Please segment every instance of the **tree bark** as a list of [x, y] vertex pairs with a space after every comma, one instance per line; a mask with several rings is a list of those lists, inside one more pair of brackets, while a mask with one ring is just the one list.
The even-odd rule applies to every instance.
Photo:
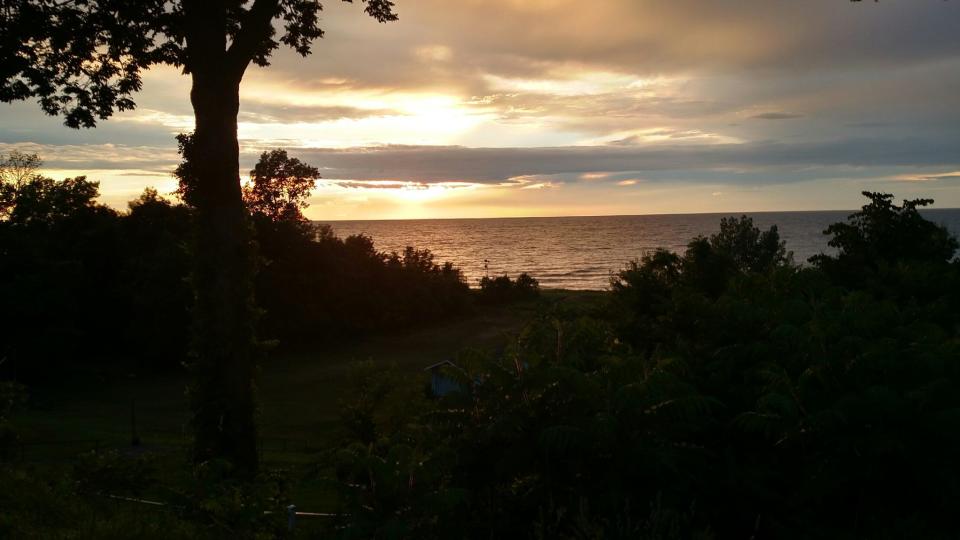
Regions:
[[197, 178], [196, 192], [197, 228], [194, 279], [196, 296], [194, 358], [192, 365], [194, 380], [190, 393], [195, 436], [193, 454], [197, 463], [219, 458], [231, 462], [240, 474], [248, 476], [256, 472], [258, 466], [255, 385], [258, 350], [254, 336], [255, 314], [253, 291], [254, 258], [250, 231], [240, 189], [237, 126], [240, 76], [210, 66], [212, 69], [194, 70], [191, 96], [196, 122], [194, 137]]

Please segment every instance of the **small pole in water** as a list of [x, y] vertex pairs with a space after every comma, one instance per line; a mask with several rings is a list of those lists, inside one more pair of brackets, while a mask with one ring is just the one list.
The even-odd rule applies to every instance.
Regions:
[[488, 265], [489, 267], [489, 261], [488, 259], [484, 259], [484, 265], [485, 277], [488, 278], [489, 278], [489, 270]]

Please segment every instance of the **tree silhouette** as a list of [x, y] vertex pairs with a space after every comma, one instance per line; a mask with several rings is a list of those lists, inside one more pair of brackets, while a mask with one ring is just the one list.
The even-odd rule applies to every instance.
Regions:
[[0, 156], [0, 219], [8, 219], [13, 207], [17, 192], [29, 181], [35, 179], [42, 162], [37, 154], [25, 154], [17, 150], [14, 150], [5, 156]]
[[37, 154], [27, 154], [14, 150], [0, 160], [0, 183], [11, 184], [17, 189], [36, 176], [42, 162]]
[[[311, 52], [311, 43], [324, 34], [318, 22], [322, 4], [314, 0], [136, 0], [2, 0], [0, 14], [0, 101], [7, 102], [36, 98], [45, 113], [63, 116], [68, 127], [92, 127], [115, 112], [135, 108], [132, 95], [142, 88], [141, 72], [159, 64], [179, 67], [192, 78], [191, 101], [195, 114], [194, 153], [202, 158], [193, 163], [198, 181], [192, 202], [197, 210], [196, 265], [193, 278], [197, 299], [195, 309], [195, 385], [191, 394], [195, 435], [194, 460], [201, 462], [215, 457], [229, 460], [242, 472], [251, 473], [257, 469], [254, 390], [255, 346], [253, 333], [252, 256], [239, 179], [237, 128], [240, 83], [249, 64], [267, 66], [269, 57], [282, 43], [304, 56]], [[381, 23], [396, 19], [392, 0], [364, 0], [366, 13]]]
[[[893, 195], [864, 191], [863, 195], [872, 201], [850, 217], [848, 221], [833, 224], [823, 233], [832, 236], [829, 245], [840, 250], [837, 259], [844, 262], [852, 260], [865, 265], [875, 265], [881, 262], [912, 261], [929, 261], [943, 263], [950, 261], [959, 247], [957, 241], [944, 226], [925, 219], [918, 209], [934, 204], [932, 199], [904, 200], [901, 206], [894, 204]], [[813, 257], [814, 262], [825, 260], [825, 256]]]
[[309, 205], [306, 200], [320, 176], [317, 168], [304, 163], [295, 158], [290, 158], [285, 150], [274, 150], [262, 154], [254, 169], [250, 171], [251, 180], [249, 185], [244, 186], [243, 197], [247, 207], [252, 213], [260, 213], [274, 221], [285, 219], [303, 220], [302, 209]]

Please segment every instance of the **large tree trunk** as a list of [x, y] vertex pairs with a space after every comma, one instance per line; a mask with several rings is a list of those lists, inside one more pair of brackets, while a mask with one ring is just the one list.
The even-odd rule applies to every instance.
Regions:
[[239, 177], [237, 122], [240, 78], [215, 69], [205, 73], [194, 71], [191, 96], [196, 122], [194, 142], [197, 177], [196, 198], [198, 228], [195, 259], [194, 284], [196, 295], [194, 358], [191, 403], [195, 435], [194, 458], [198, 463], [219, 457], [230, 461], [241, 475], [250, 475], [256, 472], [258, 459], [257, 448], [255, 382], [257, 349], [254, 336], [255, 310], [253, 295], [253, 251], [247, 217], [242, 201]]

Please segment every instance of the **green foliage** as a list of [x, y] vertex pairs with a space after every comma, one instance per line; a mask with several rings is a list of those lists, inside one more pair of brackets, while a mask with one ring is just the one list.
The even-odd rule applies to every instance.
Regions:
[[470, 306], [469, 290], [461, 271], [449, 263], [437, 264], [431, 252], [408, 247], [401, 253], [378, 252], [369, 236], [353, 236], [343, 239], [337, 238], [329, 227], [318, 227], [295, 220], [255, 220], [263, 261], [257, 283], [257, 294], [265, 310], [263, 325], [266, 336], [279, 338], [286, 343], [313, 342], [409, 327], [464, 313]]
[[[630, 508], [661, 496], [677, 504], [690, 476], [668, 472], [678, 461], [702, 461], [691, 440], [695, 420], [709, 416], [715, 404], [676, 377], [677, 365], [665, 361], [646, 379], [643, 372], [625, 360], [609, 326], [576, 312], [548, 313], [533, 323], [502, 357], [464, 356], [456, 362], [465, 369], [458, 382], [470, 391], [448, 395], [422, 414], [408, 414], [406, 423], [395, 423], [395, 429], [379, 431], [375, 441], [349, 443], [338, 454], [338, 470], [351, 518], [343, 537], [412, 538], [537, 537], [580, 537], [591, 529], [596, 536], [619, 529], [624, 538], [662, 526], [632, 515]], [[655, 484], [633, 481], [649, 474], [663, 481]], [[679, 530], [698, 530], [691, 520], [676, 524]], [[674, 492], [661, 495], [656, 486], [673, 486]], [[678, 441], [689, 441], [689, 449], [677, 449]]]
[[501, 304], [534, 299], [538, 297], [540, 293], [538, 281], [526, 273], [521, 273], [514, 281], [506, 274], [492, 278], [485, 276], [479, 280], [480, 293], [479, 297], [481, 302], [489, 304]]
[[[657, 497], [650, 505], [647, 517], [634, 510], [627, 503], [617, 518], [598, 517], [591, 511], [589, 499], [582, 498], [577, 508], [572, 511], [565, 508], [548, 508], [539, 515], [531, 537], [537, 539], [590, 539], [687, 540], [708, 540], [715, 537], [709, 529], [702, 529], [692, 525], [696, 520], [696, 509], [694, 504], [687, 512], [663, 507], [661, 498]], [[572, 530], [564, 524], [573, 522]]]
[[944, 265], [953, 259], [960, 244], [944, 227], [927, 220], [920, 214], [919, 209], [934, 203], [929, 199], [904, 200], [901, 206], [893, 204], [893, 196], [889, 194], [862, 192], [870, 201], [861, 211], [850, 216], [847, 223], [834, 223], [823, 233], [832, 237], [828, 244], [838, 250], [837, 256], [821, 255], [812, 257], [810, 261], [836, 279], [848, 284], [870, 280], [876, 273], [894, 265], [909, 265], [914, 267], [925, 265]]
[[246, 207], [253, 214], [260, 214], [273, 221], [290, 220], [305, 220], [301, 210], [308, 205], [306, 201], [320, 176], [317, 168], [303, 163], [295, 158], [290, 158], [285, 150], [274, 150], [262, 154], [254, 169], [250, 171], [250, 183], [244, 187], [243, 194]]
[[198, 527], [201, 537], [257, 539], [282, 538], [287, 536], [286, 509], [289, 504], [288, 483], [283, 475], [273, 472], [262, 472], [247, 481], [238, 481], [232, 464], [224, 460], [211, 460], [195, 467], [188, 490], [175, 493], [170, 502], [181, 511], [181, 519]]
[[[64, 477], [37, 478], [38, 471], [3, 466], [0, 472], [0, 538], [109, 539], [225, 538], [252, 539], [291, 538], [286, 521], [286, 507], [289, 503], [286, 478], [274, 473], [262, 474], [248, 482], [238, 483], [228, 464], [220, 461], [210, 462], [194, 469], [186, 485], [175, 488], [161, 486], [154, 460], [148, 455], [134, 455], [113, 452], [104, 454], [91, 453], [82, 456], [70, 474]], [[143, 498], [162, 505], [142, 503]]]
[[153, 456], [148, 454], [130, 455], [123, 455], [116, 451], [89, 452], [80, 456], [74, 465], [74, 476], [78, 490], [85, 493], [140, 497], [149, 489], [157, 484], [158, 467]]
[[731, 217], [721, 219], [719, 232], [710, 237], [710, 245], [716, 251], [723, 254], [732, 260], [734, 267], [741, 272], [749, 272], [760, 273], [788, 263], [792, 256], [786, 251], [784, 242], [780, 240], [777, 226], [773, 226], [766, 231], [761, 232], [754, 224], [752, 218], [744, 215], [739, 218]]
[[[612, 280], [611, 287], [615, 301], [614, 306], [624, 338], [635, 346], [645, 346], [648, 354], [664, 342], [673, 339], [678, 328], [674, 325], [682, 321], [670, 315], [671, 311], [682, 311], [692, 315], [706, 309], [705, 305], [720, 297], [734, 282], [752, 275], [767, 274], [792, 267], [792, 255], [787, 253], [775, 226], [762, 233], [748, 216], [738, 218], [722, 218], [719, 233], [708, 238], [700, 237], [691, 240], [683, 257], [661, 248], [645, 255], [638, 261], [631, 262], [628, 267]], [[643, 336], [643, 345], [637, 340], [637, 336]]]
[[[190, 212], [159, 197], [155, 190], [148, 190], [138, 199], [131, 202], [128, 214], [120, 214], [96, 203], [97, 184], [82, 177], [60, 181], [34, 176], [15, 190], [9, 219], [0, 223], [0, 248], [4, 256], [0, 262], [0, 295], [9, 309], [0, 314], [3, 352], [10, 360], [1, 370], [30, 378], [63, 376], [56, 371], [79, 368], [85, 364], [123, 366], [124, 373], [144, 368], [168, 368], [178, 366], [185, 354], [188, 327], [187, 308], [192, 297], [186, 282]], [[99, 335], [104, 327], [114, 329], [116, 336], [110, 347], [89, 337]]]
[[[344, 442], [339, 469], [345, 492], [354, 496], [343, 537], [416, 538], [584, 538], [775, 537], [779, 538], [920, 536], [946, 539], [954, 533], [949, 510], [960, 503], [960, 472], [955, 463], [960, 389], [960, 277], [949, 237], [909, 209], [886, 206], [882, 195], [847, 224], [831, 226], [846, 274], [825, 266], [795, 267], [773, 229], [762, 234], [746, 218], [725, 221], [716, 237], [694, 239], [683, 256], [659, 249], [631, 265], [615, 279], [605, 313], [550, 310], [533, 322], [507, 350], [491, 358], [462, 358], [461, 393], [452, 393], [371, 439]], [[376, 418], [378, 405], [371, 401], [368, 416]]]
[[9, 223], [16, 227], [46, 226], [59, 224], [76, 215], [99, 210], [94, 201], [99, 196], [99, 183], [87, 181], [85, 176], [69, 178], [59, 182], [49, 178], [37, 177], [26, 182], [17, 188], [15, 201], [9, 217]]
[[78, 338], [86, 332], [94, 333], [96, 325], [118, 322], [103, 305], [115, 299], [111, 295], [98, 293], [98, 282], [116, 275], [118, 246], [120, 242], [116, 212], [95, 203], [98, 185], [82, 177], [59, 182], [35, 175], [15, 188], [9, 218], [0, 223], [0, 300], [6, 308], [0, 314], [0, 354], [9, 358], [1, 368], [4, 372], [27, 375], [41, 371], [32, 369], [30, 359], [44, 359], [45, 369], [66, 361], [69, 355], [88, 353], [88, 345]]
[[341, 414], [343, 427], [358, 441], [364, 446], [375, 443], [385, 436], [394, 433], [403, 426], [410, 414], [424, 404], [423, 396], [415, 386], [405, 384], [401, 373], [396, 366], [385, 366], [369, 361], [351, 366], [350, 377], [351, 395], [341, 403]]
[[182, 158], [172, 174], [179, 181], [175, 194], [184, 204], [196, 208], [198, 201], [198, 196], [197, 192], [199, 180], [199, 173], [197, 164], [201, 157], [198, 153], [193, 133], [180, 133], [175, 136], [178, 146], [178, 153]]
[[[0, 220], [0, 298], [8, 308], [0, 313], [0, 357], [8, 357], [0, 372], [32, 379], [63, 377], [62, 370], [106, 369], [123, 374], [180, 369], [188, 354], [194, 293], [189, 280], [195, 248], [195, 210], [182, 204], [174, 204], [150, 188], [130, 203], [128, 212], [120, 214], [97, 203], [97, 184], [81, 178], [56, 181], [28, 173], [18, 189], [13, 182], [4, 184], [12, 190], [9, 219]], [[288, 345], [354, 336], [412, 326], [468, 311], [471, 299], [462, 273], [450, 263], [437, 264], [429, 251], [409, 248], [402, 253], [378, 253], [369, 237], [336, 238], [329, 228], [317, 228], [300, 214], [307, 183], [268, 175], [313, 169], [276, 152], [264, 155], [262, 188], [258, 192], [276, 208], [289, 208], [274, 216], [258, 211], [252, 215], [252, 227], [261, 253], [255, 291], [266, 311], [260, 322], [264, 335]], [[105, 327], [114, 329], [115, 338], [108, 343], [96, 338]], [[277, 190], [273, 195], [263, 195], [268, 188]]]
[[837, 223], [828, 228], [825, 234], [833, 235], [830, 245], [839, 249], [839, 258], [849, 258], [868, 263], [875, 263], [882, 260], [929, 260], [943, 262], [952, 259], [958, 248], [958, 243], [943, 226], [932, 223], [919, 214], [919, 208], [933, 204], [933, 199], [904, 200], [902, 207], [892, 204], [893, 195], [863, 192], [872, 201], [863, 207], [861, 211], [851, 216], [848, 223]]
[[119, 218], [121, 231], [123, 260], [117, 280], [112, 286], [123, 290], [125, 326], [124, 341], [134, 351], [138, 369], [176, 369], [186, 356], [190, 335], [190, 307], [193, 300], [193, 292], [187, 279], [192, 248], [191, 228], [194, 219], [191, 211], [182, 205], [177, 205], [159, 196], [156, 191], [148, 188], [138, 199], [130, 202], [128, 213]]

